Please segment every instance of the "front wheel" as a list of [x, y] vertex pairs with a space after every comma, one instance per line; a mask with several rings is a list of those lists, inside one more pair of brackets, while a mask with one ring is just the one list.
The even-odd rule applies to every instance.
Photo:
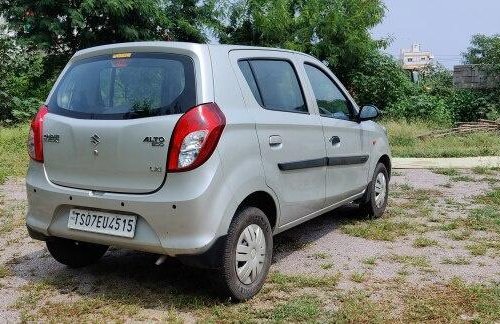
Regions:
[[374, 218], [378, 218], [382, 216], [386, 208], [388, 199], [389, 187], [389, 177], [387, 169], [383, 163], [378, 163], [375, 169], [372, 180], [367, 188], [365, 199], [361, 202], [360, 207], [365, 213]]
[[260, 209], [253, 207], [247, 207], [237, 212], [230, 226], [222, 255], [222, 266], [218, 274], [220, 280], [219, 284], [224, 294], [238, 301], [248, 300], [258, 293], [262, 287], [267, 276], [271, 264], [273, 245], [272, 230], [267, 217]]

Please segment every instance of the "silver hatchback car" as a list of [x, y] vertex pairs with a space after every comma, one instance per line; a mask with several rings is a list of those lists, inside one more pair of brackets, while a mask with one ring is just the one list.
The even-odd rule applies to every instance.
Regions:
[[260, 290], [271, 265], [274, 235], [347, 203], [354, 202], [371, 217], [379, 217], [386, 208], [391, 164], [390, 152], [385, 129], [372, 121], [380, 113], [373, 105], [359, 108], [332, 72], [315, 58], [305, 54], [280, 49], [167, 42], [137, 42], [95, 47], [77, 52], [70, 60], [32, 122], [28, 145], [31, 160], [26, 181], [29, 205], [26, 221], [30, 237], [46, 241], [47, 248], [56, 260], [70, 267], [80, 267], [93, 263], [103, 256], [110, 245], [159, 254], [159, 262], [168, 255], [192, 265], [217, 269], [215, 277], [224, 293], [237, 300], [248, 300]]

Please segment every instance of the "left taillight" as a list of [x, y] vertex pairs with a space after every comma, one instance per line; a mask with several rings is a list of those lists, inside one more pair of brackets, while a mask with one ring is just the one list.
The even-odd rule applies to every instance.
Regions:
[[48, 113], [48, 109], [46, 105], [42, 105], [33, 119], [31, 124], [28, 141], [28, 153], [32, 159], [39, 162], [43, 162], [44, 158], [43, 153], [43, 143], [42, 138], [43, 134], [43, 123], [45, 115]]
[[226, 123], [225, 117], [219, 107], [214, 103], [205, 103], [190, 109], [179, 119], [173, 131], [170, 143], [168, 158], [168, 172], [179, 172], [191, 170], [201, 165], [210, 158], [216, 147]]

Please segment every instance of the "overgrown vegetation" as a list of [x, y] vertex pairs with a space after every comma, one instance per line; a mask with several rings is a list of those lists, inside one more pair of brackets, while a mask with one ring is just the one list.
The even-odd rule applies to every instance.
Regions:
[[496, 156], [500, 155], [500, 137], [498, 134], [489, 132], [480, 132], [463, 135], [446, 136], [439, 138], [435, 138], [419, 139], [418, 136], [443, 126], [433, 122], [427, 122], [421, 121], [408, 122], [404, 120], [385, 120], [381, 122], [387, 129], [393, 157], [458, 157], [481, 156]]
[[[325, 0], [303, 1], [286, 0], [192, 1], [127, 0], [81, 1], [66, 1], [0, 0], [0, 14], [6, 22], [0, 29], [0, 57], [3, 67], [0, 72], [0, 123], [17, 123], [29, 119], [47, 95], [54, 80], [70, 56], [77, 50], [97, 45], [130, 41], [161, 40], [189, 41], [202, 43], [211, 40], [227, 43], [278, 47], [301, 51], [315, 56], [331, 68], [352, 93], [360, 105], [375, 104], [384, 111], [386, 118], [402, 120], [412, 123], [424, 120], [446, 127], [454, 122], [500, 117], [500, 86], [484, 91], [457, 89], [453, 87], [451, 72], [439, 66], [433, 66], [421, 74], [421, 81], [415, 84], [394, 58], [380, 52], [389, 43], [389, 39], [373, 39], [369, 31], [383, 20], [385, 8], [381, 0], [360, 1], [356, 0], [340, 0], [333, 2]], [[498, 64], [500, 35], [486, 36], [476, 35], [464, 56], [464, 62], [478, 64], [490, 74], [499, 73]], [[481, 149], [463, 154], [482, 154]], [[456, 155], [460, 153], [452, 152], [443, 155]], [[486, 153], [495, 153], [494, 149]]]
[[0, 184], [2, 184], [8, 176], [19, 177], [24, 176], [27, 168], [29, 158], [27, 153], [26, 144], [28, 136], [28, 125], [23, 124], [16, 127], [2, 127], [0, 124]]

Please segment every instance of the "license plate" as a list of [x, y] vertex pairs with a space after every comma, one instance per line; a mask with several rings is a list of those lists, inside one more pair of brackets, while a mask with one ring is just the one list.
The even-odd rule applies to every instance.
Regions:
[[132, 238], [134, 237], [137, 218], [136, 216], [115, 214], [97, 211], [93, 211], [77, 209], [71, 209], [68, 220], [68, 228], [84, 231], [111, 235]]

